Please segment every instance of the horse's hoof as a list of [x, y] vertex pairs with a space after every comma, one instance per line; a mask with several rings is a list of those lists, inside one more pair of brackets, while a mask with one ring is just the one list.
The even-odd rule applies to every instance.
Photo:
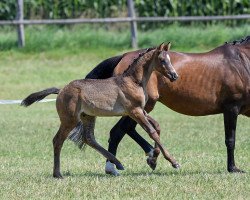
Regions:
[[234, 167], [227, 170], [231, 173], [245, 173], [245, 171], [241, 170], [236, 167]]
[[59, 179], [63, 179], [63, 176], [59, 173], [55, 173], [54, 172], [53, 177]]
[[177, 163], [171, 165], [176, 169], [180, 169], [180, 165]]
[[152, 170], [156, 170], [155, 169], [157, 165], [156, 159], [152, 158], [153, 157], [148, 157], [147, 159], [147, 163]]
[[113, 176], [120, 176], [119, 172], [115, 170], [110, 170], [112, 171], [105, 170], [105, 173]]
[[121, 163], [117, 163], [119, 164], [116, 164], [116, 168], [119, 170], [124, 170], [124, 168], [122, 164]]
[[105, 169], [105, 173], [111, 175], [115, 176], [119, 176], [120, 175], [118, 171], [117, 172], [114, 166], [114, 164], [109, 161], [107, 161], [106, 164]]

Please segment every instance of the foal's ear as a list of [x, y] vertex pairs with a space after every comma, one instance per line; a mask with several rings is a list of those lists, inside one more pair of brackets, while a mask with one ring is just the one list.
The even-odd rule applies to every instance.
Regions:
[[171, 43], [169, 41], [168, 44], [165, 45], [164, 48], [165, 51], [169, 51], [171, 46]]
[[163, 43], [162, 43], [156, 48], [160, 51], [162, 51], [164, 48], [165, 44]]

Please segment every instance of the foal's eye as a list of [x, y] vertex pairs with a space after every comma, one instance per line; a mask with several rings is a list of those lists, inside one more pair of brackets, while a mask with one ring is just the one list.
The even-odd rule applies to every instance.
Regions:
[[166, 61], [165, 60], [161, 60], [161, 64], [164, 65], [166, 64]]

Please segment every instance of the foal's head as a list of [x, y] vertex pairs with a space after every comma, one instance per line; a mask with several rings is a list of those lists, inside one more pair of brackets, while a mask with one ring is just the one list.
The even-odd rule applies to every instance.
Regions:
[[155, 70], [159, 72], [165, 76], [165, 77], [169, 78], [171, 82], [176, 80], [178, 79], [178, 75], [175, 70], [171, 63], [169, 53], [168, 55], [169, 48], [170, 50], [171, 43], [166, 44], [166, 46], [163, 42], [159, 47], [156, 48], [154, 55], [155, 61], [154, 65]]

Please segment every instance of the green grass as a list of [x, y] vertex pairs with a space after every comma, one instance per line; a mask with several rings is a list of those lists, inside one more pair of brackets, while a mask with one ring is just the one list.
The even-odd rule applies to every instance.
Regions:
[[[250, 193], [250, 144], [249, 134], [250, 130], [249, 119], [241, 116], [238, 122], [236, 149], [236, 162], [239, 167], [248, 172], [244, 174], [229, 174], [226, 170], [226, 149], [224, 141], [223, 119], [221, 115], [202, 117], [189, 117], [173, 112], [159, 103], [151, 115], [160, 123], [162, 131], [162, 141], [181, 164], [181, 170], [177, 171], [160, 155], [156, 169], [153, 173], [145, 162], [146, 158], [141, 148], [126, 135], [119, 147], [117, 156], [125, 166], [125, 171], [121, 171], [121, 177], [112, 177], [104, 174], [105, 159], [99, 153], [88, 147], [84, 152], [80, 151], [72, 142], [66, 141], [63, 148], [61, 158], [61, 167], [65, 180], [56, 180], [52, 178], [53, 157], [52, 146], [52, 139], [58, 129], [59, 121], [55, 108], [55, 102], [35, 104], [28, 108], [24, 108], [17, 105], [0, 105], [0, 199], [249, 199]], [[61, 87], [73, 79], [82, 78], [97, 64], [105, 58], [122, 53], [124, 49], [120, 47], [107, 47], [103, 44], [96, 50], [92, 48], [82, 48], [75, 51], [68, 50], [69, 46], [65, 42], [65, 47], [49, 48], [34, 50], [30, 49], [19, 50], [11, 48], [0, 53], [0, 99], [21, 99], [33, 92], [52, 86]], [[108, 144], [109, 131], [119, 118], [97, 118], [96, 135], [98, 141], [106, 148]], [[139, 126], [137, 130], [149, 141], [154, 144]], [[207, 50], [211, 48], [201, 44], [200, 49]], [[243, 29], [241, 38], [246, 35]], [[232, 37], [225, 37], [226, 42]], [[196, 43], [190, 39], [191, 44]]]
[[[58, 50], [73, 54], [82, 52], [85, 48], [98, 51], [104, 48], [120, 50], [123, 49], [128, 49], [130, 45], [130, 27], [125, 24], [123, 29], [110, 31], [99, 27], [96, 25], [93, 27], [85, 25], [79, 25], [77, 26], [68, 26], [59, 28], [56, 26], [33, 26], [25, 28], [26, 47], [23, 49], [18, 51], [29, 53]], [[149, 47], [157, 45], [162, 42], [172, 42], [173, 47], [177, 50], [186, 51], [200, 51], [206, 49], [211, 49], [225, 42], [243, 38], [249, 35], [250, 29], [249, 23], [238, 27], [227, 27], [222, 24], [206, 26], [187, 26], [169, 25], [161, 29], [152, 29], [144, 32], [139, 30], [138, 33], [139, 47]], [[17, 37], [15, 29], [9, 28], [0, 28], [0, 50], [11, 50], [9, 49], [17, 50], [16, 43]]]

